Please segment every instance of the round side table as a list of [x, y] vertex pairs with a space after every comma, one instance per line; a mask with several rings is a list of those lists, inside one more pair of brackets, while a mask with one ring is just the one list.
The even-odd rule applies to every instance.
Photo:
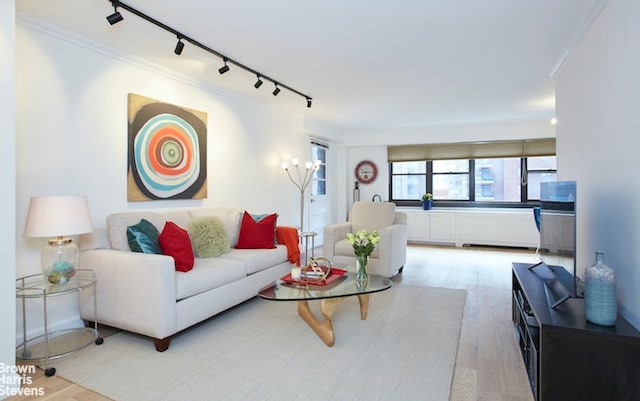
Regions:
[[309, 245], [311, 245], [311, 255], [312, 259], [314, 256], [315, 240], [315, 236], [317, 236], [316, 232], [311, 231], [309, 232], [303, 232], [299, 233], [301, 244], [303, 243], [305, 252], [304, 255], [304, 261], [303, 266], [307, 264], [309, 257]]
[[[78, 269], [75, 276], [67, 283], [63, 285], [58, 285], [47, 282], [42, 274], [35, 274], [16, 279], [16, 297], [22, 301], [22, 318], [23, 342], [16, 347], [16, 360], [24, 362], [44, 362], [45, 375], [49, 377], [55, 375], [55, 367], [49, 367], [50, 360], [69, 355], [93, 344], [99, 345], [103, 343], [103, 339], [99, 337], [97, 325], [96, 277], [92, 270], [83, 269]], [[93, 328], [89, 327], [73, 328], [50, 332], [48, 325], [48, 300], [53, 297], [63, 296], [69, 294], [78, 293], [84, 290], [92, 290], [95, 321], [93, 323]], [[28, 299], [40, 300], [43, 310], [42, 316], [44, 333], [27, 339], [27, 321], [26, 312]]]

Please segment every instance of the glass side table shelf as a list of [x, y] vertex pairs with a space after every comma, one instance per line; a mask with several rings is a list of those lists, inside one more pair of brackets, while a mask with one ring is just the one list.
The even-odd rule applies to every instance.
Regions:
[[[78, 269], [75, 276], [71, 278], [69, 282], [63, 285], [49, 284], [42, 274], [36, 274], [16, 279], [16, 298], [22, 300], [22, 318], [23, 342], [16, 349], [16, 360], [23, 362], [44, 362], [45, 375], [49, 377], [55, 375], [56, 371], [54, 367], [48, 366], [51, 360], [63, 357], [76, 352], [92, 344], [100, 345], [104, 341], [99, 335], [96, 318], [92, 327], [73, 328], [50, 332], [48, 326], [48, 298], [76, 293], [88, 289], [92, 291], [94, 314], [97, 318], [96, 279], [93, 270], [83, 269]], [[32, 338], [27, 338], [26, 299], [38, 299], [42, 302], [44, 333]]]
[[[304, 259], [303, 265], [307, 265], [309, 258], [309, 250], [311, 249], [311, 258], [314, 258], [315, 241], [315, 237], [318, 236], [316, 232], [311, 231], [309, 232], [300, 232], [299, 235], [301, 244], [304, 243], [304, 248], [305, 250], [304, 255]], [[311, 244], [308, 242], [311, 241]], [[308, 247], [311, 245], [311, 248]]]

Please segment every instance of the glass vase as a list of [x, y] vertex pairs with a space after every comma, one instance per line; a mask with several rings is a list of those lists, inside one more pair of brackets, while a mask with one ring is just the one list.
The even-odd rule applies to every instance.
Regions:
[[616, 278], [614, 270], [604, 262], [604, 252], [595, 252], [595, 259], [594, 263], [586, 268], [585, 273], [585, 314], [588, 321], [595, 324], [606, 326], [610, 326], [615, 324], [617, 316]]
[[368, 263], [368, 256], [358, 256], [357, 254], [356, 259], [356, 281], [365, 282], [363, 281], [368, 281], [367, 265]]
[[48, 240], [48, 245], [44, 247], [41, 253], [41, 257], [42, 271], [48, 283], [59, 285], [64, 285], [76, 274], [75, 266], [77, 265], [79, 256], [79, 247], [69, 238], [64, 238], [60, 237], [57, 239]]

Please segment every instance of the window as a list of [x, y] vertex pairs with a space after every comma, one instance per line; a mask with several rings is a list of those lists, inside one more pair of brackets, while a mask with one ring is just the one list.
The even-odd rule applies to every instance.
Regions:
[[425, 193], [427, 172], [426, 168], [427, 163], [423, 161], [419, 162], [401, 162], [391, 163], [392, 179], [391, 178], [392, 194], [398, 199], [410, 200], [411, 199], [420, 199], [423, 193]]
[[320, 195], [326, 195], [327, 188], [326, 187], [327, 176], [326, 173], [326, 162], [327, 146], [312, 142], [312, 161], [319, 160], [320, 164], [318, 170], [313, 174], [311, 184], [311, 194], [315, 196]]
[[521, 199], [521, 158], [494, 158], [492, 159], [475, 159], [475, 200], [489, 202], [519, 202]]
[[432, 190], [427, 192], [431, 192], [434, 196], [434, 200], [438, 199], [445, 200], [470, 200], [470, 191], [469, 184], [470, 180], [469, 173], [471, 164], [469, 160], [440, 160], [432, 162], [433, 169], [432, 176], [433, 181]]
[[526, 179], [528, 192], [527, 193], [527, 198], [531, 200], [540, 200], [540, 183], [552, 181], [557, 181], [557, 175], [556, 170], [557, 168], [555, 156], [546, 156], [544, 157], [530, 157], [526, 159], [527, 167], [527, 174]]
[[514, 207], [539, 200], [540, 182], [556, 181], [556, 156], [537, 156], [535, 157], [523, 157], [443, 160], [425, 161], [410, 161], [390, 162], [390, 199], [400, 205], [417, 205], [425, 192], [433, 193], [435, 205], [454, 206], [476, 205], [500, 207]]

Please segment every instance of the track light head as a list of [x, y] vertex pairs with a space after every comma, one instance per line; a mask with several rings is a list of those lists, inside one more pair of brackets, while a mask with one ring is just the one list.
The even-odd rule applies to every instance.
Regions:
[[256, 89], [261, 88], [259, 87], [263, 84], [263, 80], [262, 82], [260, 75], [257, 75], [257, 80], [254, 85], [254, 86]]
[[119, 11], [117, 11], [117, 7], [115, 5], [114, 7], [114, 13], [106, 17], [106, 18], [110, 25], [113, 25], [123, 20], [123, 17]]
[[308, 97], [306, 98], [307, 104], [307, 108], [311, 108], [312, 104], [312, 99]]
[[272, 91], [273, 96], [277, 96], [279, 94], [280, 90], [280, 87], [279, 89], [277, 82], [275, 85], [275, 88], [273, 92]]
[[229, 67], [227, 64], [228, 59], [224, 58], [224, 66], [220, 67], [218, 71], [221, 75], [229, 71], [230, 68]]
[[178, 41], [175, 48], [174, 53], [177, 55], [181, 55], [182, 52], [184, 48], [184, 42], [182, 42], [182, 38], [180, 37], [178, 37]]

